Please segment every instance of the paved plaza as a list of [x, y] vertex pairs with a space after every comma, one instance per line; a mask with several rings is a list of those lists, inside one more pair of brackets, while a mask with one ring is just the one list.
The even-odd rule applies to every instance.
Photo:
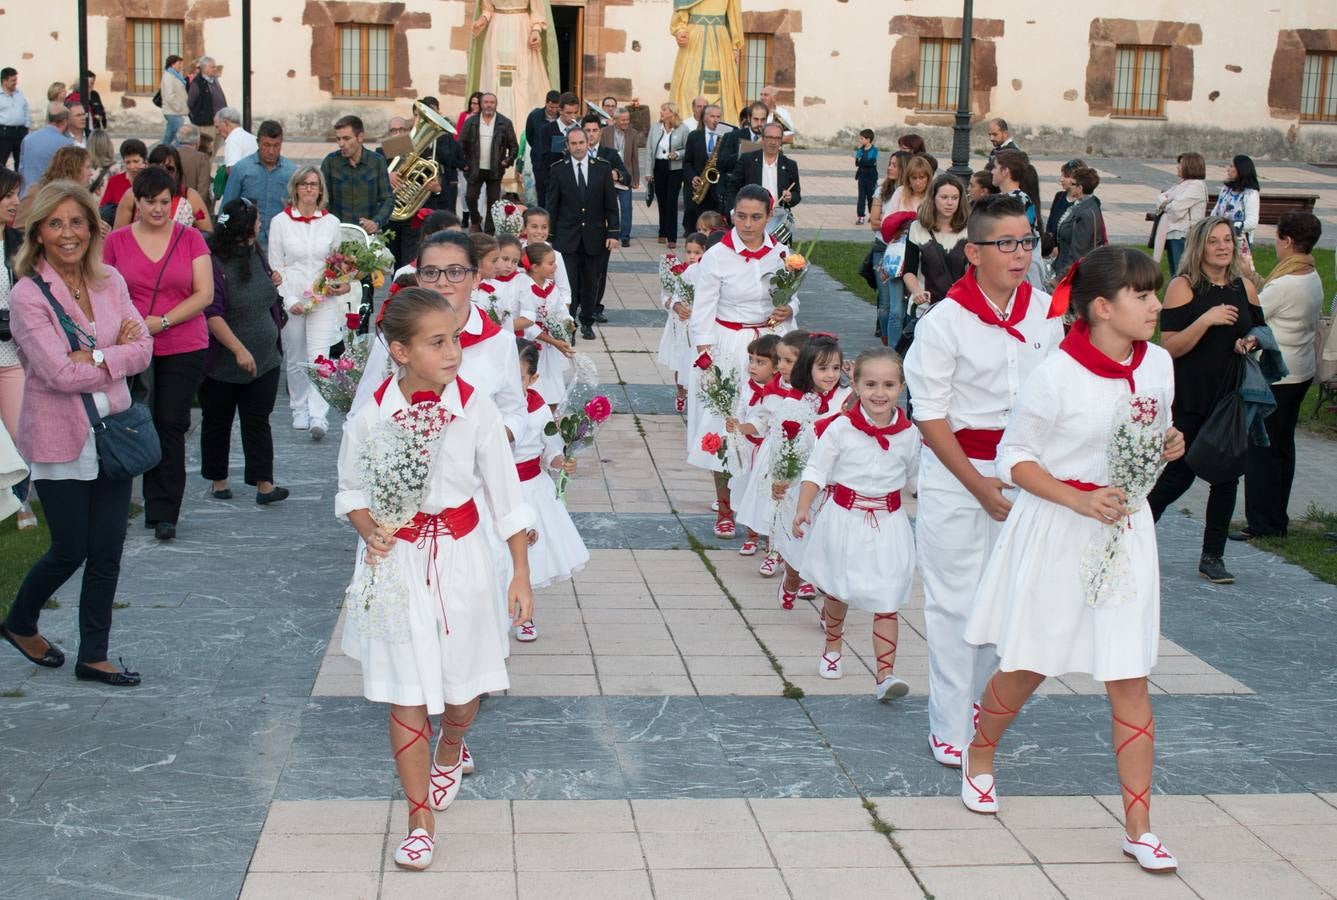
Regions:
[[[1002, 815], [974, 816], [958, 801], [959, 773], [937, 766], [927, 750], [926, 659], [920, 586], [904, 614], [896, 672], [912, 685], [909, 697], [883, 706], [872, 699], [870, 617], [852, 614], [847, 674], [834, 683], [816, 676], [822, 634], [810, 603], [784, 612], [755, 564], [711, 533], [710, 480], [684, 463], [684, 420], [674, 412], [672, 376], [653, 361], [660, 337], [653, 213], [638, 202], [633, 247], [615, 252], [600, 340], [577, 347], [592, 356], [616, 413], [581, 462], [567, 498], [593, 559], [574, 580], [538, 594], [539, 641], [513, 647], [510, 692], [486, 699], [468, 742], [479, 767], [438, 825], [437, 857], [428, 873], [399, 872], [389, 860], [406, 827], [386, 733], [386, 709], [362, 700], [357, 663], [339, 653], [340, 606], [353, 563], [353, 532], [333, 517], [338, 426], [321, 445], [290, 429], [283, 396], [274, 417], [278, 481], [294, 492], [283, 505], [207, 499], [193, 436], [191, 474], [178, 540], [162, 545], [136, 519], [126, 549], [111, 652], [145, 675], [140, 689], [112, 691], [0, 655], [0, 898], [62, 898], [620, 898], [1301, 898], [1337, 896], [1337, 590], [1253, 547], [1231, 544], [1228, 562], [1239, 583], [1215, 588], [1196, 577], [1203, 502], [1189, 494], [1159, 526], [1164, 587], [1160, 662], [1151, 677], [1158, 726], [1153, 825], [1182, 863], [1177, 875], [1148, 876], [1119, 854], [1121, 814], [1103, 687], [1080, 675], [1050, 680], [1008, 733], [998, 760]], [[806, 153], [800, 226], [840, 240], [867, 236], [855, 227], [845, 157]], [[848, 354], [872, 342], [872, 310], [819, 272], [804, 292], [803, 323], [839, 333]], [[1140, 238], [1153, 163], [1109, 161], [1123, 176], [1101, 186], [1115, 240]], [[1304, 438], [1293, 509], [1313, 500], [1337, 510], [1334, 445]], [[1263, 168], [1265, 179], [1308, 185], [1337, 209], [1337, 173], [1290, 165]], [[70, 582], [42, 630], [68, 649], [76, 645], [77, 581]]]

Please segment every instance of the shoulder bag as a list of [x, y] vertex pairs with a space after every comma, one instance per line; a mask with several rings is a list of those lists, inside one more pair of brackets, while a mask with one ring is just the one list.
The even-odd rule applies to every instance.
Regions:
[[1195, 437], [1185, 456], [1185, 462], [1196, 475], [1212, 485], [1229, 482], [1243, 475], [1247, 464], [1249, 438], [1245, 414], [1245, 403], [1239, 388], [1243, 378], [1243, 362], [1237, 365], [1234, 389], [1222, 395]]
[[[98, 413], [91, 393], [82, 393], [82, 399], [94, 437], [99, 462], [103, 473], [109, 478], [119, 480], [129, 479], [141, 475], [158, 465], [162, 457], [160, 442], [148, 407], [142, 403], [132, 402], [128, 410], [103, 418]], [[53, 309], [69, 341], [71, 352], [80, 349], [74, 323], [55, 299], [48, 284], [36, 274], [31, 278], [38, 286]]]

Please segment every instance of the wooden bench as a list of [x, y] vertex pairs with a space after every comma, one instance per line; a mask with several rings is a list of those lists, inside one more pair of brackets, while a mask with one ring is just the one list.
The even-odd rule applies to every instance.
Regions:
[[[1295, 211], [1314, 213], [1319, 195], [1311, 194], [1260, 193], [1259, 225], [1276, 225], [1284, 213]], [[1214, 193], [1208, 195], [1207, 210], [1214, 209], [1219, 195]], [[1155, 217], [1153, 213], [1147, 213], [1145, 217], [1146, 221], [1153, 221]]]

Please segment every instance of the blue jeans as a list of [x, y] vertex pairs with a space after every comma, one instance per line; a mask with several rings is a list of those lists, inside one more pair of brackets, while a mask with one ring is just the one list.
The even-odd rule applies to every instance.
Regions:
[[617, 192], [619, 204], [620, 224], [620, 240], [625, 243], [630, 239], [632, 222], [634, 196], [637, 192], [634, 188]]
[[879, 280], [878, 294], [878, 322], [886, 346], [894, 347], [899, 340], [903, 329], [904, 315], [904, 282], [898, 277], [885, 282]]
[[178, 115], [164, 114], [165, 126], [161, 144], [172, 145], [182, 124], [184, 123], [184, 116]]
[[1165, 250], [1168, 261], [1170, 274], [1172, 278], [1177, 274], [1179, 263], [1182, 258], [1186, 239], [1187, 238], [1167, 238], [1165, 242]]

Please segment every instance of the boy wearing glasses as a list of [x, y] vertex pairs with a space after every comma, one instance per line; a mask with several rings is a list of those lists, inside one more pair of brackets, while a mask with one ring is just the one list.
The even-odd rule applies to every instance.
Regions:
[[921, 464], [916, 528], [919, 559], [925, 593], [925, 617], [929, 655], [929, 743], [936, 760], [956, 768], [973, 731], [973, 706], [997, 662], [993, 648], [968, 645], [962, 637], [981, 575], [1010, 506], [1014, 489], [997, 477], [994, 460], [998, 443], [1016, 397], [1027, 377], [1062, 338], [1061, 318], [1049, 318], [1050, 298], [1025, 281], [1037, 241], [1020, 200], [1004, 194], [977, 200], [968, 221], [965, 253], [970, 266], [938, 305], [921, 319], [905, 362], [906, 382], [914, 402], [914, 417], [926, 445]]

